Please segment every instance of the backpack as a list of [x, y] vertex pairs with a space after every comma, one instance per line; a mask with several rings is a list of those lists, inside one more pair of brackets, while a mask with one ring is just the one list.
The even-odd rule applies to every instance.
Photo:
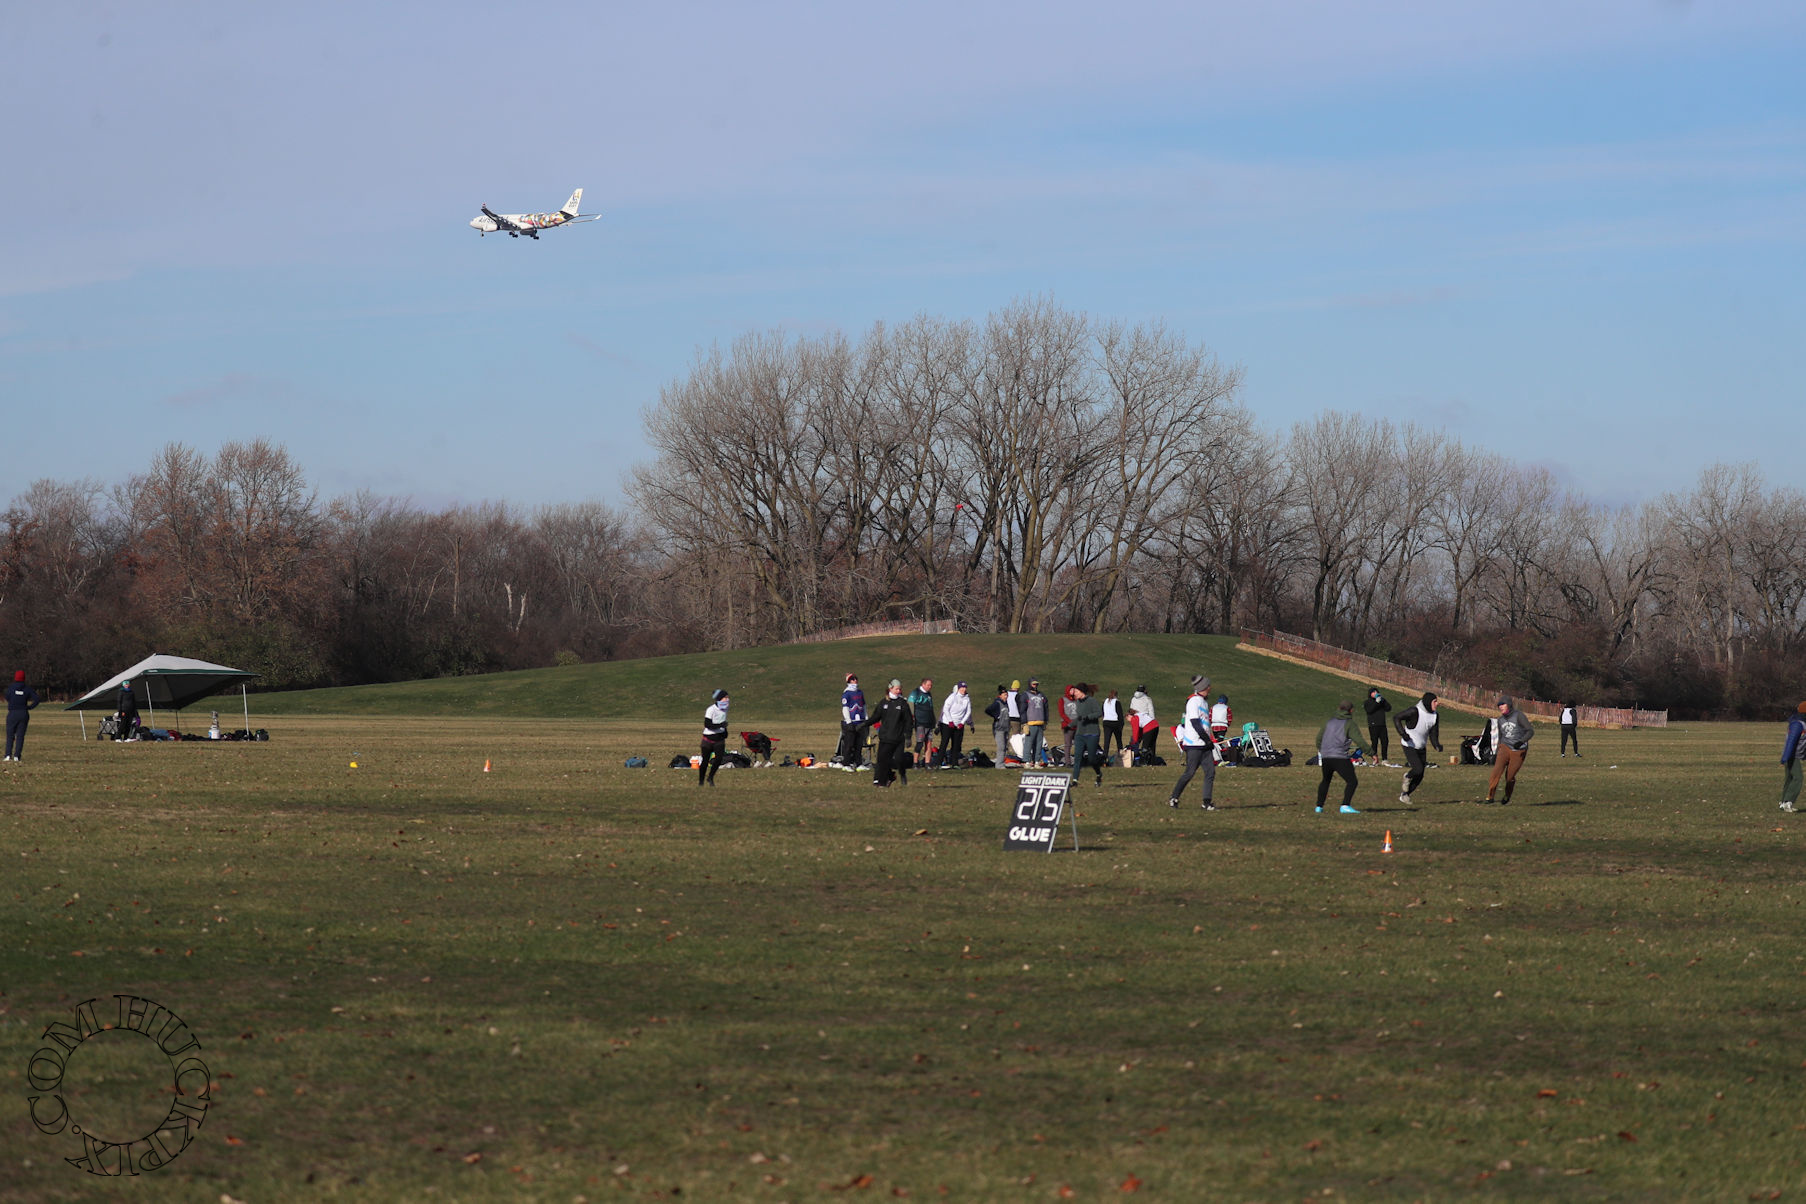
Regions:
[[675, 769], [691, 767], [691, 761], [689, 756], [680, 754], [675, 756], [670, 760], [669, 768]]
[[644, 768], [648, 766], [647, 758], [635, 756], [627, 759], [624, 763], [624, 767], [629, 768]]

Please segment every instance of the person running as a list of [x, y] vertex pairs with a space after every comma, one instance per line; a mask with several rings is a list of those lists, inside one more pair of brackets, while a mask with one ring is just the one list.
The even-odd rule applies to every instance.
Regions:
[[1215, 736], [1210, 725], [1209, 678], [1201, 675], [1192, 676], [1192, 693], [1186, 701], [1183, 720], [1176, 733], [1176, 737], [1185, 757], [1185, 769], [1169, 796], [1169, 807], [1177, 808], [1187, 785], [1202, 767], [1202, 810], [1216, 811], [1213, 801], [1214, 776], [1216, 771]]
[[997, 688], [996, 697], [985, 709], [984, 713], [992, 719], [992, 729], [996, 745], [995, 768], [1005, 768], [1005, 761], [1008, 754], [1008, 741], [1016, 721], [1011, 718], [1010, 703], [1011, 690], [1000, 683]]
[[1116, 690], [1110, 690], [1105, 698], [1101, 700], [1102, 716], [1100, 723], [1102, 738], [1101, 750], [1106, 759], [1110, 758], [1113, 740], [1115, 748], [1119, 751], [1123, 749], [1124, 708]]
[[1337, 714], [1328, 720], [1320, 732], [1317, 743], [1321, 777], [1316, 797], [1315, 813], [1322, 813], [1333, 776], [1340, 775], [1345, 782], [1340, 814], [1361, 814], [1351, 804], [1358, 785], [1358, 779], [1353, 766], [1353, 758], [1356, 753], [1366, 754], [1354, 729], [1353, 702], [1344, 702], [1338, 705]]
[[706, 785], [713, 786], [716, 771], [726, 750], [729, 698], [727, 690], [717, 689], [713, 694], [711, 705], [705, 710], [701, 743], [701, 757], [698, 770], [698, 786]]
[[[1417, 704], [1401, 713], [1395, 718], [1407, 767], [1398, 801], [1409, 804], [1411, 796], [1424, 778], [1428, 765], [1425, 749], [1427, 744], [1440, 753], [1442, 749], [1439, 738], [1438, 696], [1432, 692], [1425, 692]], [[1374, 713], [1370, 707], [1369, 716]]]
[[957, 683], [954, 691], [946, 697], [940, 714], [940, 746], [939, 769], [957, 768], [962, 754], [964, 732], [971, 724], [972, 707], [968, 684], [964, 681]]
[[1038, 767], [1043, 764], [1045, 756], [1044, 741], [1048, 710], [1048, 704], [1045, 695], [1040, 691], [1038, 679], [1030, 679], [1023, 701], [1023, 763], [1031, 767]]
[[851, 771], [859, 767], [867, 723], [865, 698], [855, 674], [848, 674], [845, 679], [846, 687], [841, 698], [841, 737], [835, 760], [844, 769]]
[[913, 707], [904, 699], [900, 680], [892, 679], [889, 683], [886, 696], [873, 711], [870, 725], [876, 729], [878, 742], [874, 768], [874, 786], [889, 787], [894, 776], [907, 786], [907, 750], [913, 726]]
[[31, 711], [43, 700], [26, 681], [26, 672], [17, 669], [12, 683], [2, 691], [6, 699], [7, 709], [5, 725], [5, 762], [22, 762], [23, 749]]
[[1228, 733], [1233, 721], [1232, 711], [1226, 694], [1219, 694], [1217, 701], [1210, 707], [1210, 726], [1217, 743], [1222, 744], [1228, 740]]
[[1505, 783], [1505, 793], [1500, 805], [1509, 805], [1515, 786], [1515, 782], [1527, 756], [1528, 745], [1535, 732], [1529, 720], [1508, 695], [1498, 699], [1498, 743], [1486, 803], [1493, 803], [1501, 777]]
[[1095, 686], [1088, 683], [1080, 683], [1073, 688], [1076, 697], [1070, 709], [1073, 719], [1075, 759], [1072, 763], [1073, 780], [1076, 784], [1078, 775], [1088, 763], [1094, 768], [1095, 785], [1101, 787], [1104, 758], [1100, 745], [1100, 724], [1104, 712], [1102, 702], [1095, 697]]
[[914, 724], [914, 739], [913, 750], [918, 764], [925, 764], [924, 756], [930, 740], [936, 730], [936, 712], [932, 692], [933, 680], [926, 678], [906, 697], [912, 708]]
[[1573, 744], [1574, 754], [1578, 760], [1581, 756], [1578, 740], [1577, 707], [1572, 701], [1563, 704], [1559, 719], [1561, 748], [1560, 755], [1565, 759], [1570, 740]]
[[1802, 789], [1803, 777], [1803, 768], [1806, 764], [1806, 701], [1799, 703], [1794, 714], [1790, 717], [1781, 760], [1784, 767], [1784, 782], [1779, 810], [1793, 814]]
[[1393, 709], [1390, 703], [1376, 686], [1370, 689], [1364, 702], [1368, 731], [1378, 761], [1384, 762], [1389, 757], [1389, 735], [1386, 715]]

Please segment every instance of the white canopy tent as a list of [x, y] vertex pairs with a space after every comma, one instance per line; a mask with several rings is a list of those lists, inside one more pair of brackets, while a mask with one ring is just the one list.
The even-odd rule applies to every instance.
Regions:
[[[240, 684], [246, 731], [249, 730], [248, 697], [244, 684], [259, 674], [190, 658], [153, 654], [65, 706], [66, 710], [116, 710], [118, 690], [127, 683], [133, 684], [135, 695], [148, 704], [153, 723], [157, 704], [177, 712], [198, 700], [216, 693], [235, 683]], [[82, 724], [83, 738], [87, 739], [84, 715]]]

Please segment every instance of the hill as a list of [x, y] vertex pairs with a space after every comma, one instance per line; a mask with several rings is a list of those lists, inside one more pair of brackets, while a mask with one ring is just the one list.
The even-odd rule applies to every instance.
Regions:
[[[1138, 683], [1148, 685], [1163, 722], [1176, 720], [1192, 674], [1202, 672], [1213, 678], [1212, 694], [1228, 693], [1238, 721], [1257, 720], [1266, 725], [1309, 726], [1333, 712], [1336, 701], [1361, 697], [1359, 685], [1329, 673], [1235, 649], [1236, 637], [1187, 635], [983, 635], [879, 637], [822, 644], [771, 646], [720, 652], [452, 678], [261, 695], [253, 709], [266, 715], [382, 715], [691, 719], [705, 707], [714, 688], [727, 688], [744, 723], [827, 720], [836, 710], [845, 673], [857, 672], [870, 700], [879, 697], [891, 676], [912, 688], [923, 676], [934, 677], [938, 699], [959, 680], [966, 680], [980, 710], [999, 684], [1038, 675], [1048, 693], [1082, 679], [1119, 691], [1125, 701]], [[1396, 707], [1403, 696], [1388, 690]]]

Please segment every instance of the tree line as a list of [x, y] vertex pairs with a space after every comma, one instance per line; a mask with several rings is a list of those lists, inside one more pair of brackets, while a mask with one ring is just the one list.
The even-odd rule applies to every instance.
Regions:
[[1438, 431], [1330, 410], [1281, 432], [1264, 428], [1238, 401], [1242, 372], [1162, 325], [1103, 321], [1031, 298], [975, 322], [924, 317], [857, 336], [757, 334], [703, 354], [644, 413], [653, 456], [630, 475], [624, 509], [589, 500], [524, 510], [499, 501], [432, 511], [364, 493], [323, 502], [282, 447], [227, 443], [211, 459], [178, 444], [161, 450], [143, 474], [121, 483], [38, 481], [11, 503], [0, 530], [0, 651], [55, 691], [81, 690], [155, 648], [255, 669], [269, 688], [407, 679], [778, 642], [845, 625], [895, 618], [950, 619], [964, 631], [1233, 632], [1244, 626], [1287, 630], [1450, 676], [1597, 704], [1667, 707], [1683, 714], [1763, 714], [1798, 695], [1806, 662], [1806, 496], [1766, 484], [1751, 466], [1712, 466], [1690, 487], [1631, 508], [1601, 505], [1563, 489], [1544, 468], [1517, 464]]

